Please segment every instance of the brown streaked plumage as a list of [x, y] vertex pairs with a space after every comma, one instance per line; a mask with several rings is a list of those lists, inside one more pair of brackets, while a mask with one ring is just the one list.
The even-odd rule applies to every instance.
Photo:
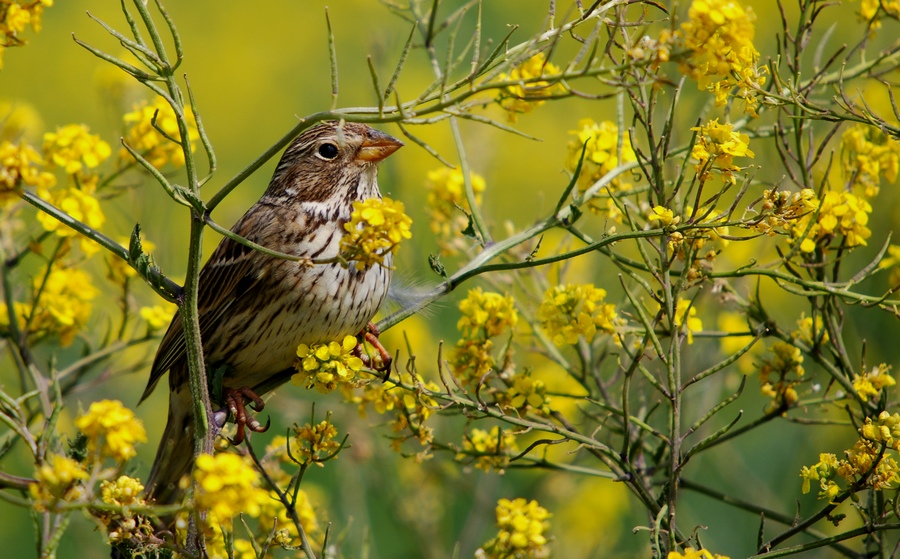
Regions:
[[[208, 372], [225, 368], [224, 386], [231, 389], [249, 388], [260, 395], [288, 380], [298, 344], [326, 342], [362, 332], [385, 298], [391, 278], [389, 255], [384, 264], [361, 271], [335, 263], [310, 266], [266, 255], [227, 238], [222, 241], [200, 273], [198, 308], [202, 343]], [[265, 194], [232, 228], [235, 233], [267, 248], [316, 260], [337, 256], [345, 222], [349, 221], [353, 201], [381, 196], [376, 179], [377, 164], [404, 144], [363, 124], [326, 122], [316, 125], [301, 134], [285, 151]], [[178, 481], [191, 470], [193, 447], [193, 418], [181, 318], [176, 314], [159, 346], [142, 400], [151, 393], [164, 373], [169, 370], [170, 399], [168, 420], [147, 485], [150, 496], [163, 504], [179, 499]]]

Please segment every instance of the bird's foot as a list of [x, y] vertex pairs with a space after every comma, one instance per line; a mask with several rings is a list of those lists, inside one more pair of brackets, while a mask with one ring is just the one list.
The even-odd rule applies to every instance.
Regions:
[[[374, 323], [370, 322], [362, 332], [357, 337], [359, 342], [355, 350], [355, 354], [362, 359], [366, 365], [377, 371], [388, 373], [390, 370], [392, 362], [392, 357], [379, 340], [379, 332]], [[373, 359], [363, 351], [363, 346], [364, 342], [368, 342], [377, 352]]]
[[265, 426], [248, 413], [244, 401], [245, 396], [250, 402], [250, 407], [257, 412], [262, 411], [265, 406], [265, 402], [248, 387], [244, 386], [236, 389], [225, 387], [222, 392], [225, 404], [233, 416], [237, 429], [234, 439], [228, 439], [234, 445], [238, 445], [244, 441], [247, 428], [253, 432], [264, 432], [268, 430], [272, 419], [269, 417]]

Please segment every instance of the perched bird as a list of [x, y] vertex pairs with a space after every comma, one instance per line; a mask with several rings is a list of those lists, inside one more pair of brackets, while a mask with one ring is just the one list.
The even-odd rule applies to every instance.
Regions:
[[[362, 333], [385, 297], [391, 280], [390, 254], [383, 263], [362, 270], [336, 263], [310, 265], [269, 256], [225, 237], [200, 272], [198, 308], [203, 351], [208, 375], [225, 370], [221, 402], [234, 413], [240, 439], [245, 427], [258, 432], [266, 429], [244, 411], [245, 395], [261, 409], [259, 396], [288, 380], [298, 345], [327, 342]], [[292, 255], [321, 260], [337, 256], [354, 201], [381, 197], [376, 176], [378, 163], [404, 145], [399, 140], [362, 124], [325, 122], [307, 129], [286, 149], [262, 198], [234, 226], [231, 231], [264, 247]], [[192, 469], [194, 422], [181, 317], [175, 315], [157, 351], [142, 401], [153, 391], [163, 374], [169, 370], [169, 415], [147, 485], [149, 496], [159, 503], [171, 503], [180, 498], [179, 480]]]

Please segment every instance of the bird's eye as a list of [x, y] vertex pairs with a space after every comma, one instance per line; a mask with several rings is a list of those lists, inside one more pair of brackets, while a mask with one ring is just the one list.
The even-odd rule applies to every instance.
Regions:
[[318, 155], [326, 160], [332, 160], [337, 157], [339, 152], [338, 148], [335, 144], [331, 143], [322, 143], [318, 148]]

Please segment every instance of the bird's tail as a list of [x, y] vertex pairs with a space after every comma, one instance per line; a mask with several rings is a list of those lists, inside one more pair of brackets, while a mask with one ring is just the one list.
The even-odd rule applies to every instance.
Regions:
[[179, 390], [170, 392], [168, 418], [147, 483], [148, 497], [155, 500], [157, 504], [174, 504], [182, 498], [184, 491], [180, 485], [181, 478], [190, 473], [193, 464], [194, 444], [194, 427], [192, 403], [189, 388], [185, 385]]

